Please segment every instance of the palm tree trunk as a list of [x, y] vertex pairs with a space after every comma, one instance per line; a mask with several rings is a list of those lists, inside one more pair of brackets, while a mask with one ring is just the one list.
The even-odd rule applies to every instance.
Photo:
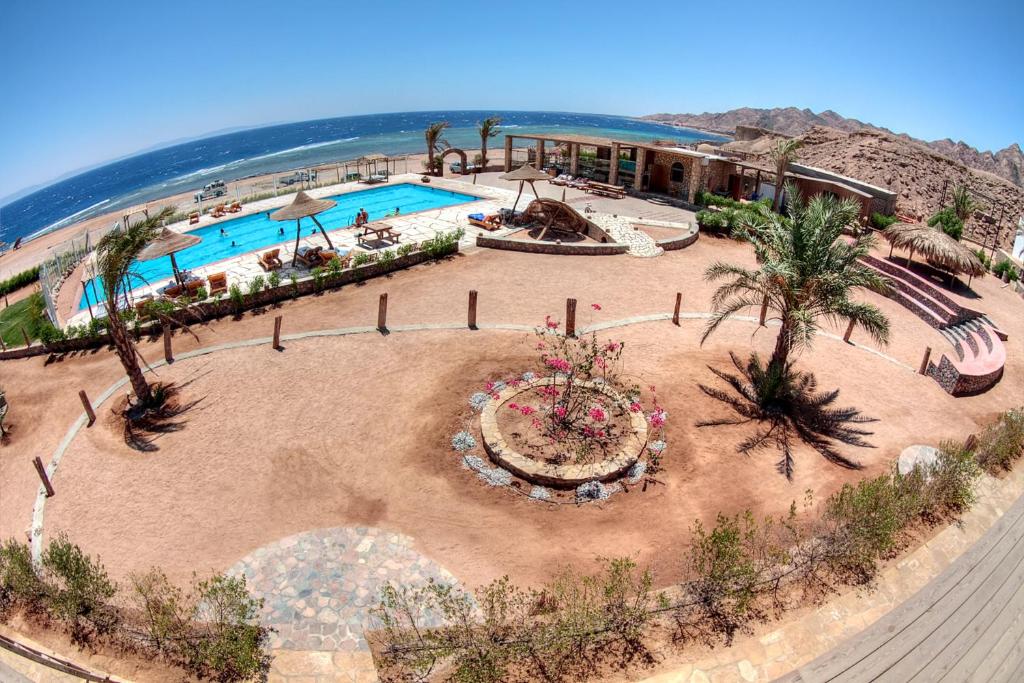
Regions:
[[773, 210], [776, 214], [780, 212], [784, 182], [784, 178], [786, 167], [786, 163], [780, 163], [776, 169], [776, 180], [775, 195], [773, 203]]
[[433, 149], [432, 145], [428, 141], [427, 148], [427, 175], [435, 175], [433, 160]]
[[127, 375], [138, 400], [144, 404], [149, 404], [152, 400], [152, 393], [139, 364], [136, 349], [128, 338], [127, 331], [119, 317], [115, 314], [111, 314], [108, 318], [108, 324], [111, 338], [120, 361]]
[[486, 173], [487, 163], [487, 136], [481, 136], [481, 162], [482, 170]]
[[779, 333], [776, 340], [776, 344], [770, 360], [770, 366], [774, 366], [780, 369], [784, 369], [788, 359], [788, 355], [792, 344], [790, 324], [784, 319]]

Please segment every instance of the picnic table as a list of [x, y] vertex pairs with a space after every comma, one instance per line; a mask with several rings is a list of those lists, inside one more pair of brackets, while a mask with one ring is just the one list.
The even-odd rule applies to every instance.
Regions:
[[386, 239], [396, 244], [400, 238], [401, 232], [388, 223], [381, 221], [376, 221], [364, 224], [361, 228], [362, 231], [359, 236], [359, 242], [367, 242], [366, 237], [373, 233], [376, 240], [381, 240]]

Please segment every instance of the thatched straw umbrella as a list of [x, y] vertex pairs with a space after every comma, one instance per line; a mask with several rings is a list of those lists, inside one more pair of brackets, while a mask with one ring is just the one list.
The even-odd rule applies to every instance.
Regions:
[[978, 257], [968, 248], [939, 229], [920, 224], [896, 223], [885, 229], [882, 234], [889, 241], [893, 248], [905, 248], [909, 250], [908, 265], [916, 252], [923, 254], [928, 261], [948, 271], [952, 274], [965, 273], [972, 277], [984, 274], [986, 269]]
[[270, 219], [278, 221], [296, 220], [297, 229], [295, 249], [293, 256], [292, 267], [296, 264], [301, 235], [301, 218], [310, 217], [322, 233], [330, 249], [334, 249], [333, 245], [325, 230], [315, 216], [320, 213], [336, 206], [336, 202], [326, 199], [313, 199], [304, 192], [300, 190], [291, 204], [271, 214]]
[[522, 194], [524, 182], [528, 182], [531, 186], [535, 197], [539, 197], [534, 185], [535, 181], [550, 181], [550, 176], [546, 173], [537, 169], [532, 166], [527, 164], [513, 171], [500, 175], [499, 179], [519, 182], [519, 191], [512, 209], [513, 214]]
[[165, 227], [157, 237], [150, 242], [138, 253], [137, 261], [147, 261], [166, 256], [170, 257], [174, 279], [180, 285], [182, 283], [175, 257], [176, 253], [201, 242], [201, 238], [192, 234], [176, 232]]

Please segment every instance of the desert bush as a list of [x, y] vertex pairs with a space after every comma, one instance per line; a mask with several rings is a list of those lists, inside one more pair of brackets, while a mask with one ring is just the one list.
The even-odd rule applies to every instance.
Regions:
[[998, 263], [991, 269], [994, 274], [1001, 278], [1006, 277], [1011, 282], [1017, 281], [1020, 277], [1018, 272], [1013, 263], [1008, 260], [1003, 260]]
[[896, 216], [883, 214], [878, 212], [873, 212], [870, 217], [870, 222], [873, 227], [879, 230], [883, 230], [898, 222], [899, 220]]
[[1024, 407], [1004, 412], [996, 422], [985, 429], [979, 437], [974, 456], [981, 468], [991, 475], [1009, 471], [1014, 463], [1021, 455], [1024, 448]]
[[357, 267], [371, 263], [375, 260], [376, 256], [377, 255], [366, 252], [357, 252], [352, 261], [353, 267]]
[[32, 611], [43, 607], [46, 594], [46, 587], [33, 565], [29, 545], [10, 539], [5, 542], [0, 542], [0, 613], [4, 612], [2, 608], [19, 605]]
[[962, 220], [958, 216], [952, 207], [946, 207], [933, 214], [926, 223], [932, 227], [938, 227], [951, 237], [957, 240], [961, 239], [964, 225]]
[[342, 262], [340, 258], [332, 258], [327, 265], [327, 273], [331, 280], [335, 280], [340, 276], [343, 270]]
[[274, 289], [280, 285], [281, 281], [281, 274], [276, 270], [272, 270], [267, 277], [267, 280], [269, 288]]
[[229, 297], [237, 314], [241, 314], [243, 312], [245, 304], [244, 295], [240, 287], [237, 283], [232, 283], [229, 288]]
[[380, 255], [378, 262], [385, 266], [389, 266], [393, 264], [396, 259], [395, 251], [390, 250], [384, 250]]
[[923, 486], [924, 514], [934, 519], [941, 519], [956, 515], [968, 509], [976, 501], [975, 485], [981, 473], [981, 469], [972, 452], [962, 442], [946, 441], [940, 444], [937, 462], [926, 469], [926, 481]]
[[248, 291], [247, 293], [249, 297], [254, 297], [263, 291], [265, 287], [265, 281], [263, 275], [257, 275], [248, 283]]
[[398, 246], [396, 250], [399, 257], [403, 257], [408, 255], [414, 251], [415, 245], [411, 243], [405, 243]]
[[117, 591], [116, 584], [109, 578], [102, 562], [87, 555], [77, 546], [71, 543], [64, 534], [52, 540], [42, 556], [42, 567], [47, 588], [47, 609], [52, 616], [68, 625], [74, 638], [80, 639], [87, 633], [89, 626], [98, 633], [108, 633], [118, 624], [118, 615], [109, 602]]
[[163, 654], [180, 657], [182, 644], [187, 642], [188, 628], [192, 608], [183, 592], [169, 582], [165, 574], [154, 567], [148, 573], [131, 575], [129, 599], [131, 605], [135, 607], [140, 615], [143, 627], [143, 637], [150, 645]]
[[457, 251], [459, 242], [465, 234], [464, 229], [460, 228], [447, 232], [443, 232], [437, 233], [434, 237], [422, 242], [420, 246], [421, 250], [425, 252], [433, 259], [439, 259], [449, 255]]
[[270, 659], [267, 650], [270, 632], [258, 622], [262, 600], [252, 598], [247, 592], [245, 579], [217, 575], [212, 578], [195, 582], [193, 589], [194, 610], [191, 616], [193, 622], [187, 652], [191, 666], [198, 670], [208, 672], [219, 681], [237, 681], [263, 678], [269, 669]]
[[696, 219], [700, 227], [709, 232], [718, 233], [729, 232], [728, 218], [722, 212], [718, 211], [700, 210], [696, 215]]
[[315, 290], [320, 291], [324, 285], [326, 270], [320, 266], [316, 266], [310, 271]]
[[198, 301], [203, 301], [209, 298], [209, 293], [206, 287], [199, 287], [196, 292], [195, 299]]

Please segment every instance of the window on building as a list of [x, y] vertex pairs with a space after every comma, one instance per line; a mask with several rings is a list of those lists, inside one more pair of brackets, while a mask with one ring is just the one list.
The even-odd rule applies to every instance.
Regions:
[[674, 183], [680, 183], [684, 182], [684, 167], [679, 161], [672, 164], [670, 172], [670, 180]]

